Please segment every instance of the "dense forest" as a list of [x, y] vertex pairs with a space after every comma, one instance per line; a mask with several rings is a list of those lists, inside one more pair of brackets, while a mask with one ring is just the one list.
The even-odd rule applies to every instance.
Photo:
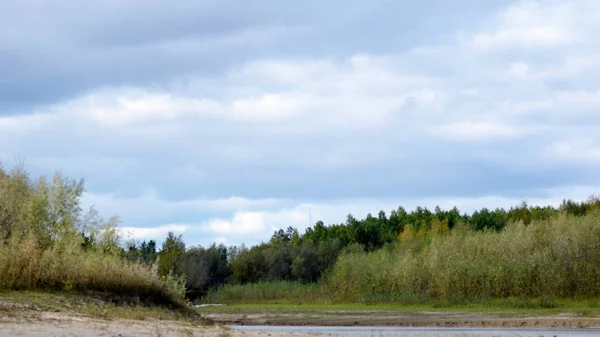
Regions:
[[564, 200], [560, 206], [532, 206], [524, 202], [509, 209], [482, 209], [469, 214], [461, 213], [456, 207], [448, 210], [420, 208], [408, 211], [401, 206], [387, 214], [383, 211], [358, 219], [349, 214], [344, 223], [324, 225], [320, 220], [302, 233], [291, 227], [275, 231], [269, 240], [253, 247], [216, 245], [187, 247], [181, 236], [170, 233], [161, 244], [151, 241], [123, 243], [118, 235], [116, 217], [104, 221], [93, 208], [84, 214], [79, 205], [84, 188], [82, 181], [68, 179], [57, 173], [52, 180], [42, 177], [32, 180], [22, 168], [6, 171], [0, 168], [0, 289], [20, 289], [43, 288], [96, 290], [162, 298], [172, 303], [182, 303], [184, 290], [189, 299], [208, 298], [227, 301], [258, 284], [272, 294], [283, 291], [288, 295], [296, 291], [306, 296], [308, 292], [326, 292], [328, 300], [351, 301], [426, 301], [432, 298], [448, 300], [518, 296], [600, 296], [600, 264], [600, 199], [593, 196], [582, 202]]

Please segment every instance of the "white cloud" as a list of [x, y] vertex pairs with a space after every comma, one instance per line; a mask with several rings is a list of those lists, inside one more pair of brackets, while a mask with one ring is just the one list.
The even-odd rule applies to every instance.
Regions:
[[335, 76], [338, 71], [337, 66], [329, 60], [315, 60], [309, 61], [305, 60], [291, 61], [284, 61], [275, 59], [273, 60], [261, 60], [251, 63], [244, 68], [237, 74], [230, 75], [240, 78], [248, 76], [262, 78], [267, 78], [279, 84], [287, 84], [296, 85], [300, 83], [314, 82]]
[[[442, 113], [449, 98], [437, 87], [434, 78], [402, 74], [388, 59], [361, 54], [337, 62], [327, 59], [315, 62], [275, 60], [253, 62], [240, 71], [222, 79], [201, 78], [154, 90], [126, 87], [98, 90], [67, 102], [39, 108], [34, 115], [15, 117], [0, 117], [0, 130], [8, 139], [6, 144], [26, 144], [42, 130], [61, 130], [61, 134], [52, 138], [55, 147], [69, 147], [74, 139], [83, 142], [97, 141], [101, 152], [110, 153], [126, 148], [132, 150], [148, 147], [203, 161], [221, 162], [233, 165], [276, 158], [300, 165], [306, 165], [304, 149], [312, 157], [330, 158], [322, 165], [318, 161], [312, 164], [328, 169], [363, 161], [339, 152], [338, 148], [363, 144], [359, 139], [349, 141], [345, 137], [357, 132], [380, 132], [400, 123], [415, 123], [413, 127], [393, 136], [407, 139], [420, 133], [417, 126]], [[282, 80], [272, 68], [285, 68], [289, 73], [285, 77], [289, 79], [302, 74], [308, 74], [283, 89], [262, 84]], [[289, 143], [300, 144], [315, 138], [330, 138], [326, 147], [300, 146], [289, 152]], [[176, 170], [200, 178], [205, 170], [199, 164]], [[212, 96], [200, 89], [208, 86], [221, 94]], [[323, 73], [312, 68], [326, 68]], [[69, 159], [61, 158], [62, 166]], [[37, 157], [42, 153], [32, 153]]]
[[488, 122], [461, 122], [459, 123], [452, 123], [435, 127], [432, 129], [432, 133], [438, 137], [450, 140], [470, 142], [475, 141], [490, 141], [513, 138], [521, 136], [526, 132], [521, 128], [500, 123]]
[[508, 71], [509, 75], [516, 77], [522, 77], [528, 74], [530, 68], [528, 64], [524, 62], [516, 62], [511, 64], [509, 69]]
[[[591, 91], [587, 90], [580, 90], [560, 91], [556, 93], [556, 103], [560, 104], [562, 108], [574, 110], [587, 109], [592, 109], [597, 110], [600, 106], [600, 89]], [[574, 113], [571, 110], [570, 113]]]
[[172, 224], [158, 227], [119, 227], [119, 232], [121, 236], [125, 239], [142, 240], [152, 240], [159, 241], [163, 240], [167, 236], [168, 232], [172, 232], [177, 235], [186, 233], [190, 227], [188, 225], [180, 224]]
[[217, 219], [209, 221], [206, 225], [206, 227], [209, 231], [220, 234], [241, 235], [252, 233], [259, 233], [265, 230], [265, 224], [262, 213], [257, 212], [236, 212], [231, 221]]
[[162, 219], [166, 219], [183, 214], [193, 217], [198, 217], [207, 212], [229, 212], [243, 210], [277, 206], [286, 202], [285, 200], [273, 199], [250, 199], [237, 196], [232, 196], [228, 198], [220, 198], [214, 199], [200, 198], [181, 200], [170, 200], [160, 197], [154, 190], [149, 190], [138, 196], [132, 197], [124, 197], [117, 194], [107, 194], [85, 193], [83, 197], [84, 209], [93, 205], [104, 214], [119, 214], [124, 219], [128, 221], [141, 222], [154, 221]]
[[593, 15], [590, 10], [599, 10], [597, 1], [576, 0], [567, 2], [561, 1], [547, 1], [525, 0], [509, 7], [501, 12], [489, 29], [475, 34], [470, 41], [471, 45], [477, 49], [488, 50], [511, 47], [562, 47], [586, 41], [589, 37], [584, 35], [586, 26], [598, 23], [593, 21]]
[[475, 36], [473, 40], [473, 45], [477, 48], [485, 49], [503, 47], [516, 45], [525, 47], [532, 46], [558, 46], [568, 44], [574, 41], [567, 33], [552, 27], [530, 27], [523, 29], [507, 29], [498, 31], [491, 34], [482, 33]]
[[232, 103], [233, 114], [236, 119], [254, 121], [276, 121], [289, 119], [296, 116], [303, 111], [306, 107], [303, 102], [310, 102], [310, 97], [304, 97], [300, 94], [292, 92], [283, 94], [267, 93], [255, 98], [237, 100]]
[[572, 165], [576, 163], [591, 164], [600, 164], [600, 144], [597, 144], [594, 139], [583, 139], [573, 139], [556, 142], [547, 147], [545, 151], [549, 158], [558, 159], [565, 162], [564, 163]]
[[[174, 92], [169, 88], [159, 90], [125, 87], [95, 91], [76, 99], [47, 108], [42, 108], [30, 117], [0, 118], [0, 129], [16, 128], [31, 133], [40, 128], [69, 124], [88, 129], [109, 128], [121, 132], [152, 137], [162, 130], [172, 134], [186, 131], [191, 122], [201, 127], [202, 123], [218, 121], [222, 125], [234, 126], [238, 123], [281, 122], [278, 126], [304, 132], [316, 129], [365, 129], [379, 128], [385, 125], [396, 109], [409, 102], [419, 109], [439, 111], [444, 101], [443, 94], [428, 86], [427, 80], [396, 73], [385, 60], [366, 55], [362, 55], [336, 63], [326, 59], [319, 62], [330, 65], [326, 74], [315, 71], [312, 64], [302, 61], [257, 61], [229, 77], [217, 82], [210, 79], [197, 79], [188, 83], [190, 90], [196, 81], [206, 81], [219, 86], [224, 91], [244, 93], [234, 97], [216, 98], [192, 91], [185, 94]], [[282, 76], [292, 78], [298, 74], [304, 74], [286, 90], [269, 90], [269, 85], [261, 88], [260, 84], [274, 80], [281, 81], [280, 75], [274, 69], [285, 68], [290, 74]], [[269, 123], [260, 127], [270, 127]], [[145, 130], [152, 131], [144, 135]]]
[[171, 120], [189, 114], [215, 114], [218, 110], [218, 104], [208, 100], [180, 97], [174, 96], [169, 94], [145, 92], [138, 93], [136, 89], [133, 93], [126, 92], [118, 92], [114, 97], [110, 94], [100, 95], [91, 95], [82, 99], [79, 103], [79, 108], [85, 108], [86, 99], [89, 107], [85, 113], [91, 115], [93, 119], [103, 124], [111, 126], [127, 126], [134, 125], [141, 122], [162, 122], [166, 120]]
[[563, 67], [559, 71], [559, 75], [561, 71], [563, 73], [560, 75], [574, 75], [581, 74], [587, 71], [593, 70], [597, 70], [600, 65], [600, 55], [595, 51], [590, 54], [571, 55], [567, 55], [565, 58]]

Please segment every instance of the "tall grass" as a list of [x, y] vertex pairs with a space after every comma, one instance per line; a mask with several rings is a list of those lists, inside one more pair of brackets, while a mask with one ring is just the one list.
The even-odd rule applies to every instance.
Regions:
[[318, 302], [328, 297], [323, 294], [320, 284], [307, 284], [299, 282], [294, 282], [280, 281], [278, 282], [268, 282], [250, 283], [242, 285], [238, 284], [231, 284], [225, 285], [217, 289], [210, 290], [201, 300], [204, 303], [222, 303], [226, 304], [237, 303], [260, 303], [280, 301], [301, 304]]
[[535, 221], [528, 225], [521, 223], [510, 224], [501, 232], [490, 231], [474, 232], [458, 227], [446, 234], [432, 236], [429, 243], [421, 246], [412, 242], [401, 242], [398, 248], [393, 250], [382, 250], [371, 253], [355, 253], [341, 256], [324, 282], [327, 291], [336, 301], [357, 302], [416, 302], [437, 301], [455, 303], [486, 300], [494, 298], [530, 298], [539, 297], [551, 302], [553, 298], [567, 298], [598, 297], [600, 293], [600, 213], [596, 212], [582, 217], [563, 216], [543, 221]]
[[[137, 299], [142, 302], [180, 306], [185, 305], [185, 284], [181, 279], [170, 277], [160, 278], [155, 266], [147, 266], [128, 261], [119, 255], [117, 231], [114, 226], [114, 221], [104, 222], [97, 218], [94, 210], [82, 216], [78, 202], [84, 190], [82, 183], [66, 179], [57, 173], [51, 183], [43, 176], [33, 183], [24, 170], [19, 167], [8, 173], [0, 168], [0, 290], [61, 290], [94, 291], [126, 298]], [[86, 233], [91, 239], [86, 242], [83, 237]]]
[[128, 298], [136, 298], [143, 302], [158, 304], [168, 304], [180, 306], [184, 304], [185, 291], [184, 284], [175, 279], [161, 279], [154, 268], [130, 262], [118, 256], [91, 251], [85, 251], [74, 244], [64, 249], [50, 248], [41, 250], [34, 235], [30, 235], [21, 241], [14, 240], [8, 244], [0, 244], [0, 289], [25, 290], [39, 289], [48, 290], [96, 291]]

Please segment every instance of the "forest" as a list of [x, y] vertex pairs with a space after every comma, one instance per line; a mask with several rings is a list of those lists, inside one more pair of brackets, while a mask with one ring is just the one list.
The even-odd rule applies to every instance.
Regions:
[[319, 221], [302, 233], [291, 227], [275, 231], [268, 241], [252, 247], [215, 245], [187, 247], [181, 236], [169, 233], [163, 242], [123, 242], [118, 235], [116, 217], [104, 221], [93, 208], [84, 213], [79, 206], [84, 189], [82, 181], [67, 179], [58, 172], [52, 180], [42, 177], [32, 180], [24, 169], [18, 167], [10, 171], [0, 170], [0, 289], [90, 289], [155, 298], [172, 303], [182, 303], [186, 300], [234, 302], [286, 299], [298, 301], [383, 302], [411, 303], [432, 301], [461, 302], [493, 298], [526, 297], [542, 297], [550, 303], [553, 297], [600, 297], [600, 198], [592, 196], [585, 201], [564, 200], [558, 207], [531, 205], [524, 202], [509, 209], [481, 209], [470, 214], [460, 212], [456, 207], [447, 210], [418, 207], [412, 211], [399, 207], [388, 214], [384, 211], [358, 219], [348, 213], [345, 222], [327, 225]]

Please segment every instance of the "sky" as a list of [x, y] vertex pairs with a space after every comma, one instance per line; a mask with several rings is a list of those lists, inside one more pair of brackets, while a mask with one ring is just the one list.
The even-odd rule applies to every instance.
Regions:
[[301, 231], [319, 219], [328, 224], [344, 222], [349, 212], [358, 218], [399, 207], [457, 207], [465, 213], [483, 207], [508, 207], [519, 204], [558, 205], [564, 197], [583, 201], [600, 190], [600, 2], [596, 0], [542, 1], [418, 0], [302, 0], [286, 1], [176, 0], [127, 0], [79, 1], [3, 0], [0, 4], [0, 160], [6, 168], [22, 159], [31, 175], [52, 175], [55, 170], [85, 181], [84, 210], [93, 205], [106, 218], [118, 214], [124, 238], [163, 241], [169, 230], [181, 235], [188, 247], [216, 243], [253, 245], [269, 239], [274, 230], [291, 226]]

